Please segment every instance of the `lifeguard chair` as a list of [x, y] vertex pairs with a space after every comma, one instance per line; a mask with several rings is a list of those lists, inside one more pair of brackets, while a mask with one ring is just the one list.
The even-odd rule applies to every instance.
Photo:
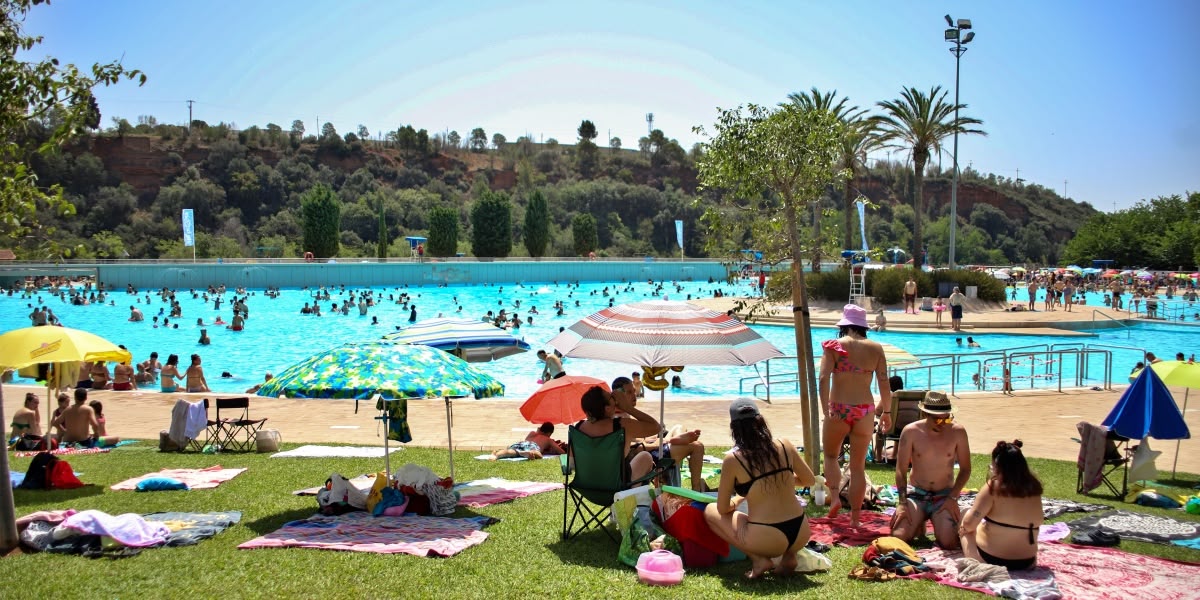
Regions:
[[866, 270], [865, 266], [869, 259], [866, 251], [844, 250], [841, 255], [843, 259], [849, 260], [850, 284], [849, 303], [853, 304], [857, 304], [859, 299], [866, 298], [865, 287]]

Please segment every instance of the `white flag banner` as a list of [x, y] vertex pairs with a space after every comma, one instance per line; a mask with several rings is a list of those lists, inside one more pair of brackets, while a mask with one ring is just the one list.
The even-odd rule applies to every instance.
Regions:
[[192, 247], [195, 245], [194, 226], [194, 217], [192, 209], [182, 209], [182, 224], [184, 247]]
[[677, 239], [678, 244], [681, 250], [683, 249], [683, 220], [675, 220], [675, 224]]

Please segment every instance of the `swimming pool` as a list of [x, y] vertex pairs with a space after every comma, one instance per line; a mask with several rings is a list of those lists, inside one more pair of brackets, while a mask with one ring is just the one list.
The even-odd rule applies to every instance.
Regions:
[[[170, 353], [179, 354], [184, 367], [191, 353], [201, 354], [210, 388], [219, 393], [239, 393], [260, 381], [265, 372], [277, 372], [317, 352], [348, 341], [374, 339], [407, 324], [411, 312], [395, 302], [401, 292], [407, 292], [417, 308], [417, 319], [458, 316], [473, 318], [503, 308], [535, 319], [517, 332], [536, 349], [544, 346], [559, 330], [613, 302], [619, 304], [669, 296], [673, 301], [712, 296], [718, 288], [727, 294], [748, 294], [753, 281], [734, 284], [697, 282], [667, 283], [662, 289], [644, 282], [620, 283], [417, 286], [372, 288], [382, 301], [362, 316], [353, 308], [348, 315], [332, 314], [329, 305], [350, 298], [351, 288], [330, 290], [330, 301], [322, 301], [324, 316], [300, 315], [302, 305], [313, 302], [313, 289], [283, 289], [276, 299], [252, 289], [247, 302], [250, 315], [244, 332], [233, 332], [214, 324], [206, 326], [212, 345], [199, 345], [198, 317], [210, 324], [219, 314], [226, 322], [232, 318], [232, 290], [225, 294], [218, 310], [213, 300], [184, 290], [175, 295], [182, 307], [182, 319], [170, 319], [178, 328], [153, 327], [152, 319], [170, 308], [156, 293], [144, 291], [135, 296], [118, 290], [108, 296], [113, 304], [74, 306], [44, 292], [34, 298], [0, 297], [0, 331], [29, 326], [29, 306], [40, 299], [68, 326], [95, 332], [129, 348], [138, 362], [156, 350], [164, 363]], [[955, 346], [955, 335], [947, 330], [927, 333], [882, 332], [871, 336], [917, 354], [967, 354], [1038, 344], [1081, 344], [1145, 348], [1169, 359], [1176, 351], [1193, 352], [1195, 329], [1184, 326], [1140, 325], [1123, 330], [1108, 330], [1095, 337], [1038, 336], [993, 334], [983, 330], [970, 332], [983, 347], [978, 350]], [[757, 376], [754, 367], [704, 367], [687, 368], [681, 375], [685, 388], [667, 394], [681, 398], [729, 397], [739, 395], [739, 380]], [[531, 352], [477, 366], [506, 383], [506, 398], [524, 399], [536, 389], [542, 365]], [[632, 373], [634, 365], [568, 358], [564, 363], [568, 373], [589, 375], [608, 380]], [[785, 326], [757, 325], [753, 328], [790, 356], [796, 354], [793, 329]], [[1141, 357], [1141, 350], [1102, 348], [1114, 351], [1114, 383], [1124, 383], [1123, 377]], [[934, 371], [931, 382], [916, 372], [909, 373], [909, 387], [949, 386], [949, 369]], [[1103, 370], [1099, 361], [1091, 361], [1083, 377], [1086, 385], [1102, 384]], [[835, 334], [831, 327], [814, 330], [814, 347]], [[128, 322], [131, 304], [144, 312], [145, 322]], [[774, 361], [772, 371], [795, 370], [794, 361]], [[552, 306], [559, 299], [566, 305], [564, 316], [556, 316]], [[970, 386], [970, 372], [959, 373], [958, 387]], [[1053, 383], [1031, 380], [1039, 388]], [[539, 314], [529, 315], [529, 308], [536, 306]]]

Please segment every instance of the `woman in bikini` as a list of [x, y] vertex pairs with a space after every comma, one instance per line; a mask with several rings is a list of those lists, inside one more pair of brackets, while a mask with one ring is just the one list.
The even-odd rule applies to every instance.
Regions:
[[163, 393], [172, 393], [177, 391], [178, 386], [176, 379], [183, 380], [186, 378], [178, 371], [179, 356], [175, 354], [171, 354], [160, 372], [160, 388]]
[[979, 492], [972, 507], [965, 514], [959, 529], [963, 552], [965, 557], [1014, 570], [1030, 569], [1036, 565], [1038, 548], [1037, 541], [1039, 528], [1044, 520], [1041, 498], [1043, 489], [1039, 480], [1030, 470], [1021, 449], [1021, 440], [1011, 442], [999, 441], [993, 451], [988, 483]]
[[[705, 518], [712, 531], [727, 542], [745, 553], [753, 562], [747, 577], [756, 579], [773, 566], [776, 575], [786, 575], [795, 571], [798, 563], [797, 554], [808, 542], [811, 532], [804, 510], [795, 494], [795, 486], [809, 487], [815, 483], [815, 476], [791, 443], [784, 439], [775, 441], [755, 402], [747, 397], [732, 402], [730, 409], [730, 427], [736, 450], [726, 455], [723, 463], [716, 502], [705, 505]], [[747, 506], [747, 513], [736, 510], [744, 499]]]
[[191, 356], [191, 364], [186, 371], [186, 390], [190, 393], [209, 392], [210, 388], [207, 384], [201, 364], [201, 358], [197, 353]]
[[[852, 527], [859, 527], [859, 516], [866, 486], [865, 465], [866, 453], [874, 427], [874, 415], [881, 415], [882, 426], [886, 431], [891, 425], [891, 395], [884, 352], [880, 344], [867, 339], [866, 310], [856, 305], [845, 305], [842, 319], [837, 323], [840, 338], [823, 342], [824, 355], [821, 362], [819, 380], [819, 396], [825, 420], [823, 426], [824, 474], [832, 491], [829, 516], [834, 518], [841, 509], [841, 471], [838, 462], [843, 441], [849, 436], [851, 446], [849, 461], [850, 478], [849, 495]], [[875, 405], [871, 390], [872, 378], [876, 380], [880, 395], [879, 405]]]

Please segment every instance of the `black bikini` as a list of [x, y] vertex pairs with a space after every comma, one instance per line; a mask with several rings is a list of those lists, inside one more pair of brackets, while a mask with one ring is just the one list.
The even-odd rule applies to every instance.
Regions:
[[[777, 523], [768, 523], [751, 521], [747, 523], [767, 526], [775, 528], [785, 535], [789, 548], [795, 543], [805, 519], [806, 515], [802, 513], [797, 517]], [[789, 455], [784, 451], [786, 467], [773, 470], [753, 477], [745, 483], [734, 482], [734, 491], [741, 496], [746, 496], [754, 482], [773, 475], [792, 471]], [[749, 468], [734, 454], [735, 458], [749, 474]]]
[[[1037, 556], [1021, 559], [1005, 559], [993, 556], [984, 551], [982, 548], [978, 548], [980, 554], [984, 561], [989, 564], [1003, 566], [1009, 569], [1016, 570], [1024, 570], [1032, 568], [1036, 564]], [[1036, 536], [1039, 528], [1032, 524], [1025, 526], [1014, 525], [998, 521], [989, 517], [984, 517], [984, 521], [990, 524], [1002, 527], [1028, 531], [1029, 539], [1029, 544], [1036, 544], [1037, 540]]]

